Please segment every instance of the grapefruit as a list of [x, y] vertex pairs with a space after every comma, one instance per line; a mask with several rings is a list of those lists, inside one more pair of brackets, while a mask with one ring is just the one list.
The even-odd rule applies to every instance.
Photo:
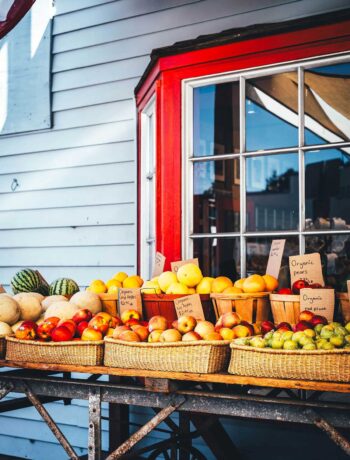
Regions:
[[123, 282], [128, 276], [128, 274], [124, 272], [117, 272], [119, 273], [115, 274], [113, 278], [121, 282], [122, 284]]
[[234, 286], [231, 286], [224, 289], [223, 293], [228, 294], [238, 294], [243, 293], [243, 290]]
[[278, 280], [274, 277], [271, 275], [267, 274], [262, 276], [265, 282], [266, 288], [267, 291], [271, 292], [275, 291], [278, 287]]
[[167, 272], [163, 272], [158, 278], [158, 283], [161, 290], [165, 293], [166, 293], [170, 285], [177, 282], [177, 277], [175, 273], [170, 271], [165, 271]]
[[211, 290], [212, 293], [221, 293], [227, 288], [233, 286], [233, 284], [231, 280], [227, 277], [223, 276], [218, 276], [220, 277], [215, 278], [212, 283]]
[[247, 278], [242, 278], [237, 280], [236, 280], [234, 284], [234, 287], [236, 287], [243, 290], [243, 284], [246, 279]]
[[187, 286], [181, 283], [177, 282], [175, 282], [170, 285], [166, 292], [166, 294], [189, 294], [189, 290]]
[[188, 263], [184, 265], [183, 265], [178, 269], [177, 274], [177, 278], [179, 282], [187, 286], [188, 287], [194, 287], [198, 285], [202, 279], [203, 277], [202, 273], [200, 269], [196, 264], [192, 263]]
[[252, 293], [265, 292], [266, 288], [266, 285], [264, 279], [261, 275], [254, 274], [245, 279], [244, 283], [243, 284], [243, 291], [246, 293]]
[[210, 277], [203, 277], [202, 279], [196, 287], [196, 292], [199, 294], [210, 294], [213, 281], [214, 281], [214, 278]]

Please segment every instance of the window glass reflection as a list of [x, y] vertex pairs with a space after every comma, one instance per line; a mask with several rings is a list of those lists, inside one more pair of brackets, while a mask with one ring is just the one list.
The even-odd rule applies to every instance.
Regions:
[[193, 213], [193, 229], [194, 233], [210, 233], [233, 232], [239, 231], [240, 217], [240, 199], [239, 159], [219, 161], [207, 161], [194, 163], [194, 176], [193, 188], [194, 192]]
[[193, 257], [198, 257], [200, 266], [205, 277], [206, 276], [211, 276], [215, 277], [220, 275], [229, 277], [233, 281], [240, 277], [240, 247], [239, 238], [197, 238], [193, 240]]
[[305, 153], [305, 196], [306, 230], [330, 230], [328, 229], [343, 230], [350, 229], [350, 148], [342, 149], [331, 149], [312, 151]]
[[326, 284], [332, 286], [338, 291], [347, 292], [346, 282], [350, 277], [350, 234], [339, 234], [337, 235], [311, 235], [306, 237], [306, 253], [320, 252], [322, 265]]
[[194, 156], [204, 156], [239, 152], [239, 82], [224, 83], [226, 84], [211, 85], [194, 89], [193, 101], [194, 107], [193, 115], [194, 117], [193, 122], [194, 136], [193, 140]]
[[247, 227], [248, 231], [294, 230], [298, 228], [298, 220], [299, 216], [298, 205], [298, 198], [299, 194], [298, 183], [298, 158], [297, 154], [281, 154], [277, 155], [259, 156], [247, 158], [246, 165], [246, 201]]
[[[247, 267], [247, 276], [251, 275], [255, 273], [262, 275], [266, 273], [266, 269], [271, 246], [272, 240], [275, 238], [247, 238], [246, 243], [246, 251], [247, 257], [246, 261]], [[290, 287], [289, 260], [289, 256], [295, 255], [299, 255], [299, 241], [298, 237], [288, 237], [286, 240], [279, 277], [279, 287]], [[282, 234], [279, 238], [283, 238]]]
[[335, 65], [306, 69], [304, 73], [305, 115], [305, 142], [307, 145], [314, 144], [322, 144], [330, 142], [346, 142], [350, 140], [350, 63], [344, 63]]
[[297, 72], [287, 72], [279, 74], [247, 80], [246, 83], [246, 150], [251, 151], [298, 146], [298, 87]]

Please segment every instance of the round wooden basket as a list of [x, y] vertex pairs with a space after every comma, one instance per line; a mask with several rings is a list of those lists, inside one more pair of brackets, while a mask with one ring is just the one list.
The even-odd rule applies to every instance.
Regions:
[[235, 311], [240, 316], [242, 320], [252, 323], [264, 321], [270, 319], [271, 311], [269, 297], [269, 292], [265, 293], [247, 294], [244, 293], [240, 294], [218, 294], [214, 293], [210, 295], [213, 302], [217, 319], [222, 315], [228, 312]]
[[336, 298], [339, 302], [340, 310], [343, 321], [346, 323], [350, 321], [350, 303], [348, 293], [336, 293]]
[[77, 341], [55, 342], [43, 342], [31, 340], [20, 340], [14, 337], [6, 337], [7, 342], [6, 353], [6, 359], [10, 361], [31, 362], [37, 363], [79, 365], [87, 365], [94, 366], [103, 364], [104, 341]]
[[231, 350], [231, 358], [228, 370], [230, 374], [259, 377], [269, 377], [285, 379], [312, 380], [338, 382], [350, 382], [350, 349], [318, 350], [275, 350], [268, 348], [257, 348], [238, 345], [233, 342], [230, 344]]
[[128, 342], [112, 339], [114, 338], [105, 338], [105, 350], [104, 365], [110, 367], [115, 367], [137, 369], [159, 370], [173, 372], [214, 373], [222, 371], [227, 369], [230, 354], [229, 341], [207, 341], [201, 340], [193, 342], [164, 342], [160, 343], [136, 342]]
[[298, 323], [299, 319], [300, 311], [300, 295], [288, 295], [270, 294], [270, 301], [274, 324], [278, 325], [279, 323], [283, 322], [287, 322], [290, 324], [294, 324]]
[[[186, 297], [182, 294], [178, 295], [162, 294], [148, 294], [142, 293], [143, 316], [145, 320], [149, 320], [152, 316], [159, 315], [164, 316], [170, 324], [177, 319], [176, 308], [175, 310], [174, 300], [179, 298]], [[209, 294], [205, 295], [201, 294], [200, 297], [204, 313], [205, 319], [209, 321], [215, 322], [215, 314], [212, 301]]]

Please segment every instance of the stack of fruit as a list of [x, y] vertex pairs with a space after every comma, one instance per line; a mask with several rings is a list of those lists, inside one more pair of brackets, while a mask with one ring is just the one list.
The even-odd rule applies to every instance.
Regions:
[[106, 282], [99, 279], [93, 280], [87, 288], [88, 291], [98, 294], [104, 294], [106, 293], [111, 294], [118, 295], [119, 288], [139, 288], [142, 286], [143, 282], [142, 278], [138, 275], [134, 275], [130, 276], [124, 272], [119, 272]]
[[305, 350], [314, 350], [318, 349], [325, 350], [331, 350], [337, 348], [350, 348], [350, 322], [344, 326], [337, 322], [328, 322], [326, 318], [320, 315], [316, 315], [309, 311], [300, 312], [299, 321], [293, 328], [289, 323], [283, 322], [276, 327], [270, 322], [266, 321], [261, 324], [261, 329], [263, 336], [250, 337], [236, 340], [236, 344], [247, 345], [258, 348], [266, 348], [290, 350], [294, 350], [298, 349]]

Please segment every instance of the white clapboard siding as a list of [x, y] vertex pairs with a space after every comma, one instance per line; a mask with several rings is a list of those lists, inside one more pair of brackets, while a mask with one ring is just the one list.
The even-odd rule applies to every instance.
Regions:
[[136, 237], [136, 224], [125, 224], [116, 226], [109, 225], [105, 226], [102, 225], [76, 228], [70, 227], [57, 228], [0, 230], [0, 249], [9, 248], [18, 248], [45, 247], [49, 248], [54, 245], [58, 247], [65, 246], [88, 246], [92, 247], [102, 245], [126, 245], [134, 244]]
[[61, 0], [55, 3], [55, 15], [57, 16], [63, 14], [69, 13], [87, 8], [94, 7], [100, 4], [111, 3], [116, 0], [73, 0], [75, 1], [69, 0]]
[[[79, 169], [75, 168], [63, 168], [51, 170], [19, 173], [15, 175], [18, 185], [16, 190], [20, 192], [36, 190], [42, 190], [62, 188], [79, 187], [90, 185], [100, 185], [131, 182], [135, 179], [134, 174], [135, 173], [134, 162], [129, 162], [82, 166]], [[4, 193], [11, 192], [11, 186], [13, 182], [14, 174], [4, 174], [0, 176], [0, 193]], [[35, 202], [32, 206], [35, 207]]]
[[[66, 168], [93, 165], [123, 162], [129, 162], [133, 160], [135, 156], [133, 141], [121, 141], [83, 147], [79, 147], [64, 149], [42, 151], [35, 153], [33, 152], [21, 154], [5, 156], [1, 157], [1, 174], [10, 174], [34, 171], [40, 171], [58, 168]], [[94, 138], [90, 140], [94, 143]]]
[[[88, 9], [82, 9], [68, 15], [58, 16], [54, 24], [54, 34], [61, 34], [79, 28], [88, 28], [97, 24], [107, 23], [113, 21], [118, 21], [118, 24], [122, 24], [128, 18], [137, 16], [141, 17], [154, 11], [166, 10], [191, 3], [198, 3], [202, 0], [149, 0], [145, 1], [135, 0], [121, 0], [111, 3], [99, 5]], [[170, 11], [170, 15], [173, 13]]]
[[134, 89], [138, 81], [138, 77], [115, 82], [103, 83], [99, 85], [91, 86], [64, 91], [60, 91], [53, 93], [52, 107], [54, 111], [64, 110], [72, 108], [107, 103], [120, 100], [130, 99], [134, 97]]
[[128, 183], [120, 183], [109, 185], [105, 185], [93, 186], [89, 185], [85, 187], [45, 190], [45, 192], [39, 191], [33, 191], [16, 193], [6, 193], [0, 194], [0, 211], [23, 210], [34, 209], [41, 209], [73, 207], [119, 203], [127, 203], [134, 202], [136, 198], [135, 184], [131, 181]]
[[[134, 134], [135, 128], [133, 120], [124, 121], [86, 127], [80, 127], [72, 129], [58, 130], [51, 130], [39, 133], [39, 132], [27, 134], [28, 135], [8, 136], [0, 139], [0, 156], [33, 152], [46, 151], [49, 149], [53, 150], [77, 147], [107, 143], [129, 141], [134, 139]], [[46, 159], [49, 163], [50, 158]]]

